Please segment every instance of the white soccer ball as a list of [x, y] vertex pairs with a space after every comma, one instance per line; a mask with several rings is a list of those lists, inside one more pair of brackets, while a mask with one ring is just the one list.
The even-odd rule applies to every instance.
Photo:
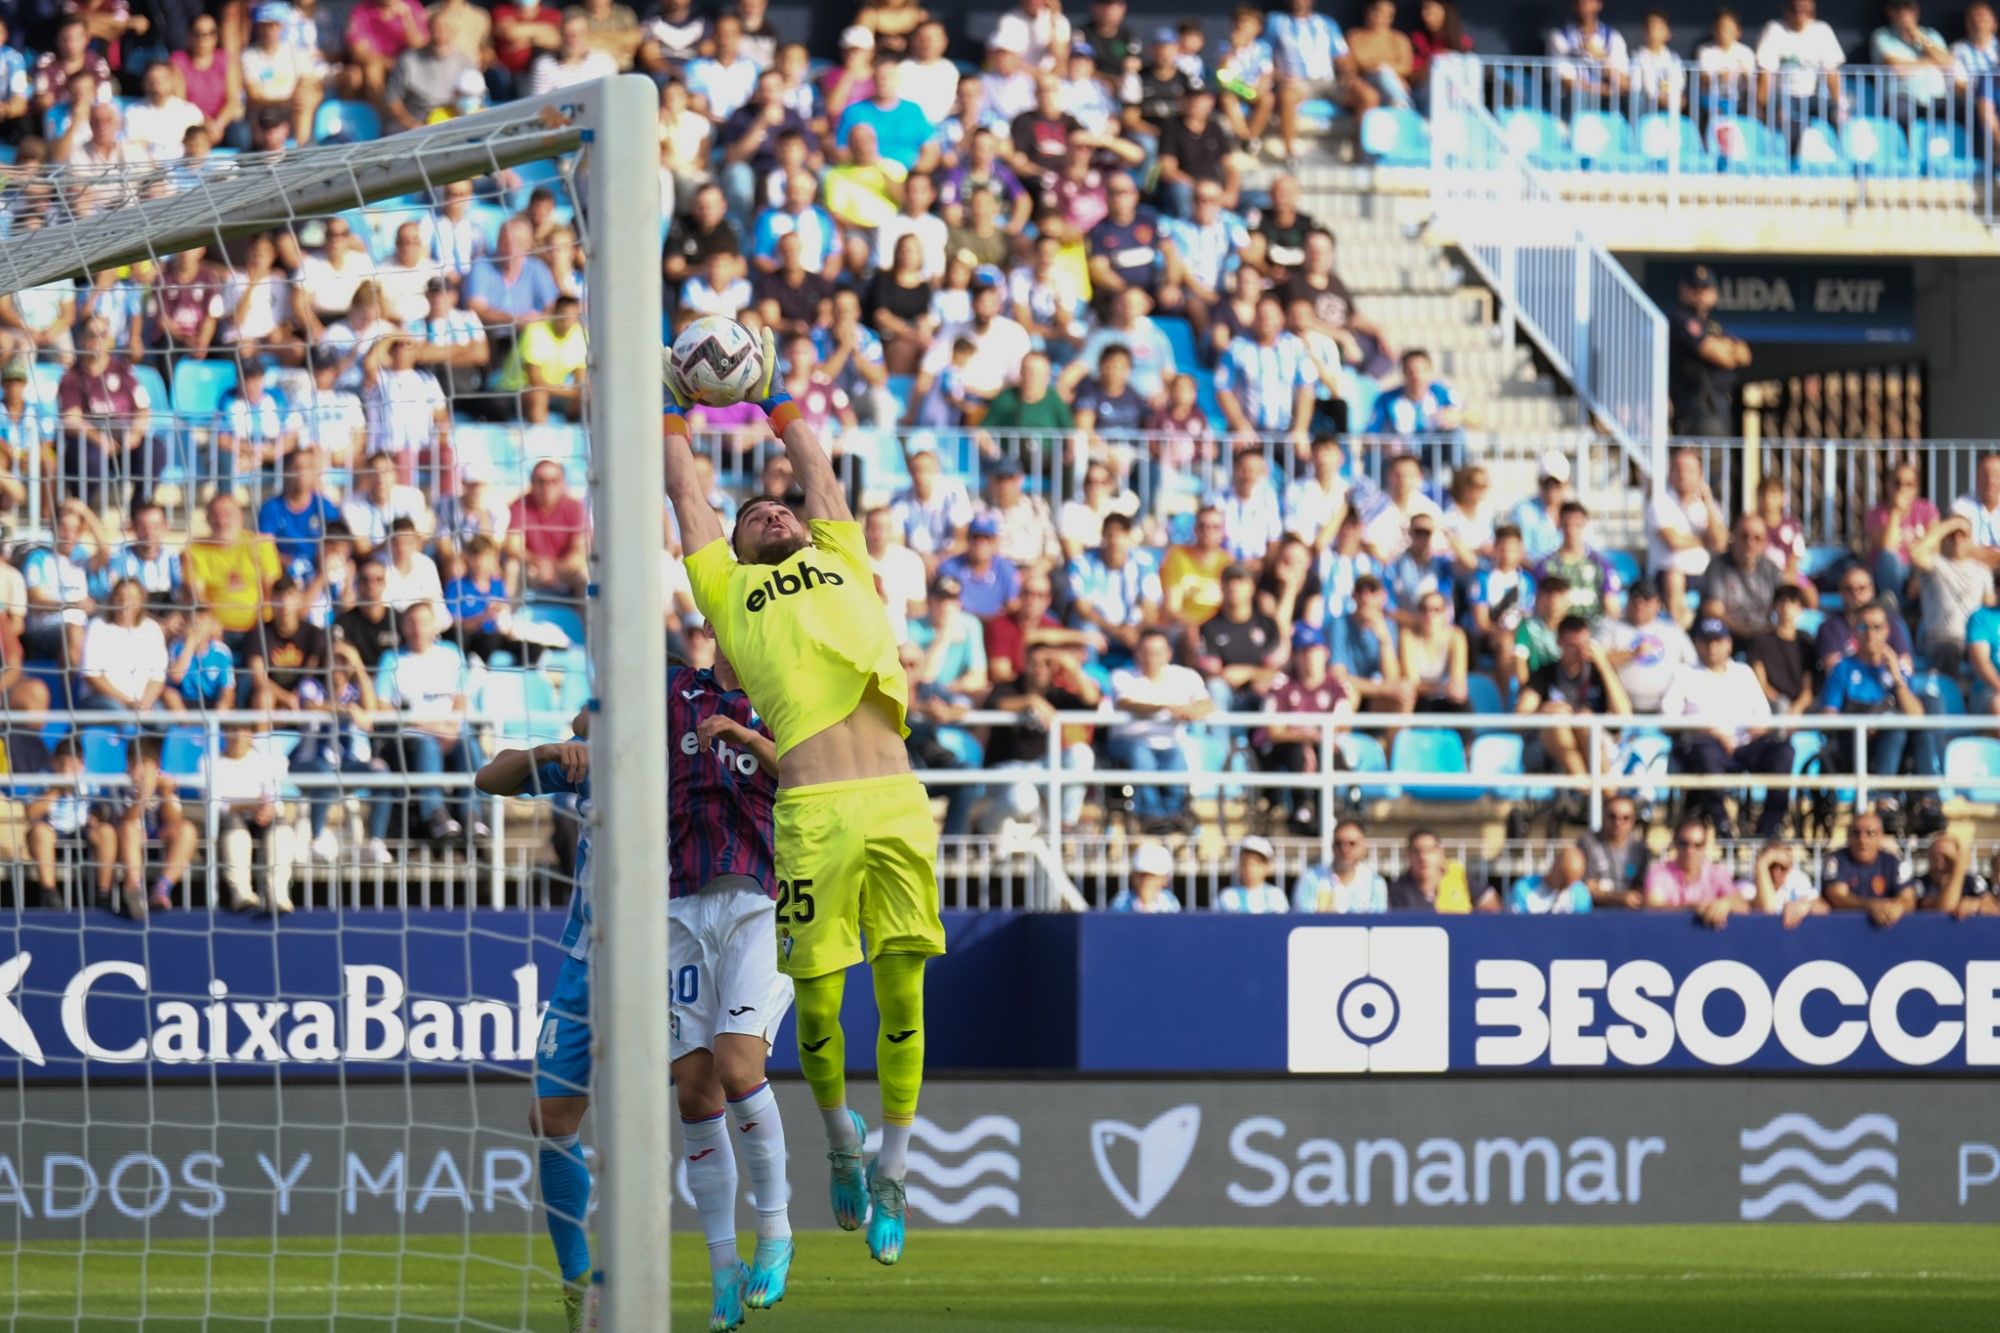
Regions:
[[668, 371], [688, 399], [713, 407], [727, 407], [741, 402], [762, 384], [765, 373], [761, 342], [738, 322], [721, 315], [696, 317], [676, 338], [668, 352]]

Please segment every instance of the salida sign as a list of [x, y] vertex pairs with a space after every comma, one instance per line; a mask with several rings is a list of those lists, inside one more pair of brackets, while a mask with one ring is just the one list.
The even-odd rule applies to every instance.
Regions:
[[[1731, 333], [1750, 341], [1826, 344], [1908, 344], [1915, 340], [1915, 302], [1913, 270], [1906, 264], [1766, 263], [1745, 261], [1709, 263], [1716, 277], [1718, 298], [1715, 315]], [[1660, 261], [1647, 264], [1647, 290], [1669, 312], [1678, 304], [1678, 286], [1694, 265]]]

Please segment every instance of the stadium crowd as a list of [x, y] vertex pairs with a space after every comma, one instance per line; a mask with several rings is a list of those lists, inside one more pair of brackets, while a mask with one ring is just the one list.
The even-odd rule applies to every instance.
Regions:
[[[912, 676], [915, 752], [929, 766], [1039, 766], [1055, 712], [1113, 706], [1130, 722], [1060, 725], [1065, 765], [1177, 773], [1210, 712], [1578, 714], [1915, 711], [1919, 667], [1962, 676], [1982, 710], [2000, 685], [1991, 567], [2000, 559], [2000, 459], [1987, 459], [1952, 523], [1901, 485], [1827, 588], [1808, 581], [1782, 489], [1738, 515], [1716, 505], [1698, 456], [1676, 458], [1641, 571], [1597, 548], [1565, 454], [1544, 456], [1535, 495], [1504, 507], [1463, 445], [1470, 412], [1425, 355], [1360, 310], [1286, 163], [1302, 153], [1301, 108], [1320, 98], [1357, 110], [1422, 87], [1416, 60], [1465, 46], [1449, 5], [1427, 0], [1408, 39], [1382, 2], [1350, 33], [1300, 0], [1270, 15], [1238, 9], [1230, 42], [1212, 54], [1192, 21], [1137, 38], [1117, 0], [1072, 21], [1051, 0], [1023, 0], [976, 51], [956, 51], [946, 25], [914, 3], [865, 5], [822, 63], [752, 0], [710, 15], [681, 0], [650, 8], [362, 0], [338, 24], [308, 3], [130, 8], [118, 0], [39, 14], [0, 49], [0, 134], [16, 155], [3, 206], [17, 233], [179, 188], [205, 159], [371, 136], [632, 68], [659, 83], [664, 290], [673, 323], [718, 313], [778, 332], [788, 386], [807, 420], [829, 432], [906, 426], [908, 483], [866, 514], [867, 543]], [[293, 860], [339, 858], [328, 788], [288, 806], [277, 796], [289, 774], [339, 774], [366, 798], [371, 774], [471, 772], [481, 756], [467, 719], [489, 676], [572, 652], [588, 547], [588, 513], [559, 458], [507, 476], [455, 446], [490, 421], [567, 429], [586, 398], [579, 240], [561, 181], [507, 172], [445, 186], [417, 208], [333, 217], [0, 296], [0, 515], [20, 537], [0, 572], [0, 690], [13, 710], [116, 708], [179, 717], [232, 706], [320, 713], [280, 748], [233, 727], [214, 756], [146, 731], [109, 760], [65, 728], [10, 728], [11, 770], [65, 775], [30, 807], [37, 888], [53, 896], [57, 843], [89, 845], [103, 894], [164, 908], [197, 849], [170, 780], [208, 769], [233, 902], [284, 908]], [[427, 789], [368, 801], [358, 860], [386, 864], [392, 829], [443, 846], [484, 831], [476, 810]], [[728, 515], [737, 474], [780, 496], [792, 481], [748, 407], [690, 413], [714, 446], [715, 504]], [[1681, 734], [1672, 762], [1689, 773], [1789, 773], [1789, 739], [1753, 726]], [[1317, 832], [1318, 730], [1273, 722], [1249, 740], [1258, 765], [1311, 778], [1273, 812], [1289, 831]], [[1007, 779], [952, 791], [945, 831], [989, 830], [1033, 803]], [[1936, 732], [1876, 732], [1871, 769], [1937, 773]], [[1156, 834], [1191, 827], [1185, 787], [1138, 784], [1130, 815]], [[696, 661], [705, 650], [668, 533], [669, 635]], [[1582, 727], [1541, 731], [1529, 767], [1587, 772]], [[1752, 817], [1713, 795], [1691, 806], [1721, 838]], [[1299, 888], [1297, 904], [1378, 903], [1379, 894]], [[1018, 728], [955, 726], [975, 706], [1019, 713]], [[1937, 803], [1926, 797], [1887, 822], [1933, 833]], [[1787, 810], [1776, 797], [1753, 816], [1759, 836], [1776, 835]], [[84, 793], [112, 768], [131, 778], [100, 800]]]

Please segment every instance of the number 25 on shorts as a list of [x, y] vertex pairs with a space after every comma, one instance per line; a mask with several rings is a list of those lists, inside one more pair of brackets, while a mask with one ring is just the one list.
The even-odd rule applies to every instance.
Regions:
[[810, 891], [814, 881], [810, 879], [778, 880], [778, 894], [775, 916], [777, 923], [802, 925], [810, 923], [814, 919], [815, 907], [814, 899]]

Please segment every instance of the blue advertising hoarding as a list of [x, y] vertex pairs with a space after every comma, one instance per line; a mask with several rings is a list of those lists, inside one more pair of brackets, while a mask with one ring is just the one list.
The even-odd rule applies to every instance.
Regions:
[[[1752, 343], [1909, 345], [1915, 342], [1915, 274], [1910, 264], [1852, 264], [1833, 262], [1767, 262], [1744, 260], [1708, 263], [1718, 282], [1718, 303], [1713, 315], [1729, 333]], [[1695, 263], [1657, 260], [1647, 262], [1645, 289], [1670, 314], [1678, 304], [1678, 287]]]
[[[1971, 1072], [2000, 1070], [2000, 924], [1918, 916], [1884, 932], [1858, 917], [1817, 918], [1790, 932], [1771, 919], [1739, 918], [1717, 933], [1679, 914], [1566, 917], [1150, 917], [947, 913], [952, 951], [928, 973], [929, 1067], [942, 1071], [1209, 1072], [1344, 1074], [1554, 1071]], [[31, 913], [0, 927], [0, 1082], [199, 1078], [268, 1080], [270, 1074], [352, 1076], [525, 1070], [560, 963], [558, 912], [300, 913], [281, 924], [191, 915], [158, 918], [145, 930], [103, 918]], [[845, 988], [851, 1064], [872, 1067], [874, 1006], [864, 974]], [[777, 1035], [774, 1068], [797, 1068], [789, 1019]]]

